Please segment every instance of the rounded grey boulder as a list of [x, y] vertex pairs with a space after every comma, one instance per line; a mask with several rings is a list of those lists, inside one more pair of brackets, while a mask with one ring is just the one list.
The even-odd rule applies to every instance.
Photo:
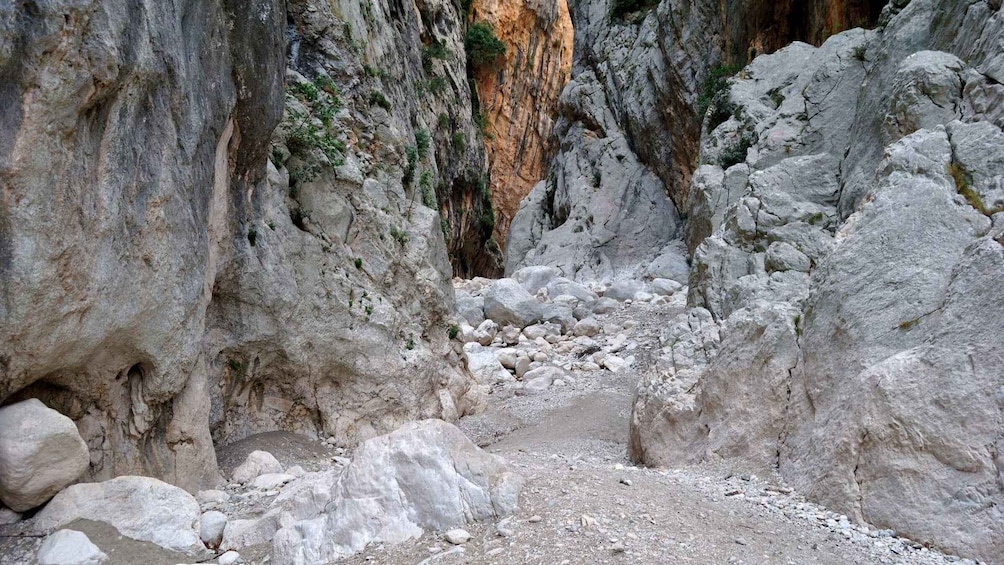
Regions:
[[12, 510], [20, 512], [40, 506], [61, 490], [79, 479], [87, 469], [89, 462], [88, 450], [72, 420], [56, 411], [47, 407], [37, 399], [29, 399], [0, 409], [0, 500]]

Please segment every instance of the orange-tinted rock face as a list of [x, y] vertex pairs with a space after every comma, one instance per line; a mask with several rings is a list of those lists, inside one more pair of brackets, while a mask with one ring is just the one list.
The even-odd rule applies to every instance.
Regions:
[[472, 9], [473, 20], [491, 22], [497, 35], [506, 45], [506, 53], [495, 69], [478, 72], [475, 79], [482, 110], [486, 118], [486, 143], [491, 172], [490, 190], [495, 212], [495, 240], [503, 243], [511, 220], [518, 208], [520, 201], [544, 175], [552, 149], [550, 133], [560, 94], [569, 77], [572, 63], [573, 30], [566, 0], [475, 0]]

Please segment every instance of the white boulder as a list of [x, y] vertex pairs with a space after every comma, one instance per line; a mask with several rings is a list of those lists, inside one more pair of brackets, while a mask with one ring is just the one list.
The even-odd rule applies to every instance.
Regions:
[[185, 552], [200, 550], [202, 546], [198, 533], [200, 510], [196, 499], [183, 490], [153, 478], [136, 476], [123, 476], [103, 482], [75, 484], [65, 489], [55, 496], [35, 517], [35, 528], [42, 532], [54, 530], [79, 519], [98, 521], [113, 525], [122, 535], [141, 541], [149, 541], [168, 549]]
[[61, 490], [81, 477], [89, 465], [88, 449], [71, 419], [48, 407], [37, 399], [30, 399], [0, 408], [0, 500], [12, 510], [22, 512], [41, 505]]
[[232, 476], [233, 481], [239, 483], [247, 483], [259, 476], [268, 473], [282, 473], [284, 469], [277, 459], [269, 452], [259, 450], [251, 452], [244, 461], [234, 472]]
[[84, 533], [73, 530], [63, 529], [50, 534], [41, 545], [37, 553], [38, 565], [99, 565], [108, 561], [108, 556], [92, 543]]

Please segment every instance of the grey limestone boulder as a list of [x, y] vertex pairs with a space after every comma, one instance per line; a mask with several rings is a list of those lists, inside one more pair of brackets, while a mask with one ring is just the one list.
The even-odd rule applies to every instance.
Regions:
[[331, 488], [329, 501], [323, 513], [312, 518], [302, 519], [280, 529], [273, 539], [273, 562], [281, 565], [325, 562], [360, 551], [369, 543], [397, 543], [420, 535], [426, 530], [445, 530], [462, 526], [470, 521], [501, 518], [515, 511], [522, 479], [510, 471], [501, 459], [478, 448], [456, 427], [438, 420], [426, 420], [405, 425], [395, 432], [366, 441], [355, 452], [352, 462]]
[[58, 412], [47, 407], [38, 399], [31, 399], [0, 408], [0, 500], [14, 511], [25, 511], [41, 505], [62, 489], [79, 479], [88, 468], [89, 460], [88, 450], [73, 421]]
[[184, 552], [199, 552], [203, 547], [199, 537], [199, 506], [194, 497], [179, 488], [150, 477], [124, 476], [98, 483], [84, 483], [73, 485], [62, 491], [35, 516], [34, 529], [43, 532], [54, 530], [81, 519], [104, 522], [116, 528], [122, 535], [141, 541], [149, 541], [168, 549]]
[[284, 469], [281, 464], [271, 453], [259, 450], [255, 450], [250, 453], [242, 464], [235, 469], [232, 476], [232, 481], [240, 483], [249, 483], [259, 476], [269, 473], [282, 473]]
[[494, 282], [484, 293], [484, 305], [486, 317], [494, 321], [500, 326], [513, 325], [521, 328], [540, 321], [542, 314], [541, 304], [519, 283], [513, 279], [503, 278]]

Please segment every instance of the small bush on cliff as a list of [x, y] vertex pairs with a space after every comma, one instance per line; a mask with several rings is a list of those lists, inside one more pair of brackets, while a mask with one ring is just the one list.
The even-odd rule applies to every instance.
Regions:
[[477, 70], [493, 67], [506, 52], [506, 46], [495, 34], [493, 27], [485, 22], [478, 22], [471, 25], [468, 30], [465, 43], [469, 63]]
[[702, 84], [697, 103], [697, 114], [700, 119], [704, 118], [709, 108], [714, 107], [714, 111], [709, 126], [709, 130], [724, 122], [732, 113], [731, 103], [728, 99], [728, 79], [740, 70], [738, 66], [723, 66], [714, 68]]
[[623, 18], [623, 16], [630, 13], [648, 9], [657, 6], [659, 2], [658, 0], [614, 0], [611, 6], [610, 13], [611, 17], [616, 18]]

